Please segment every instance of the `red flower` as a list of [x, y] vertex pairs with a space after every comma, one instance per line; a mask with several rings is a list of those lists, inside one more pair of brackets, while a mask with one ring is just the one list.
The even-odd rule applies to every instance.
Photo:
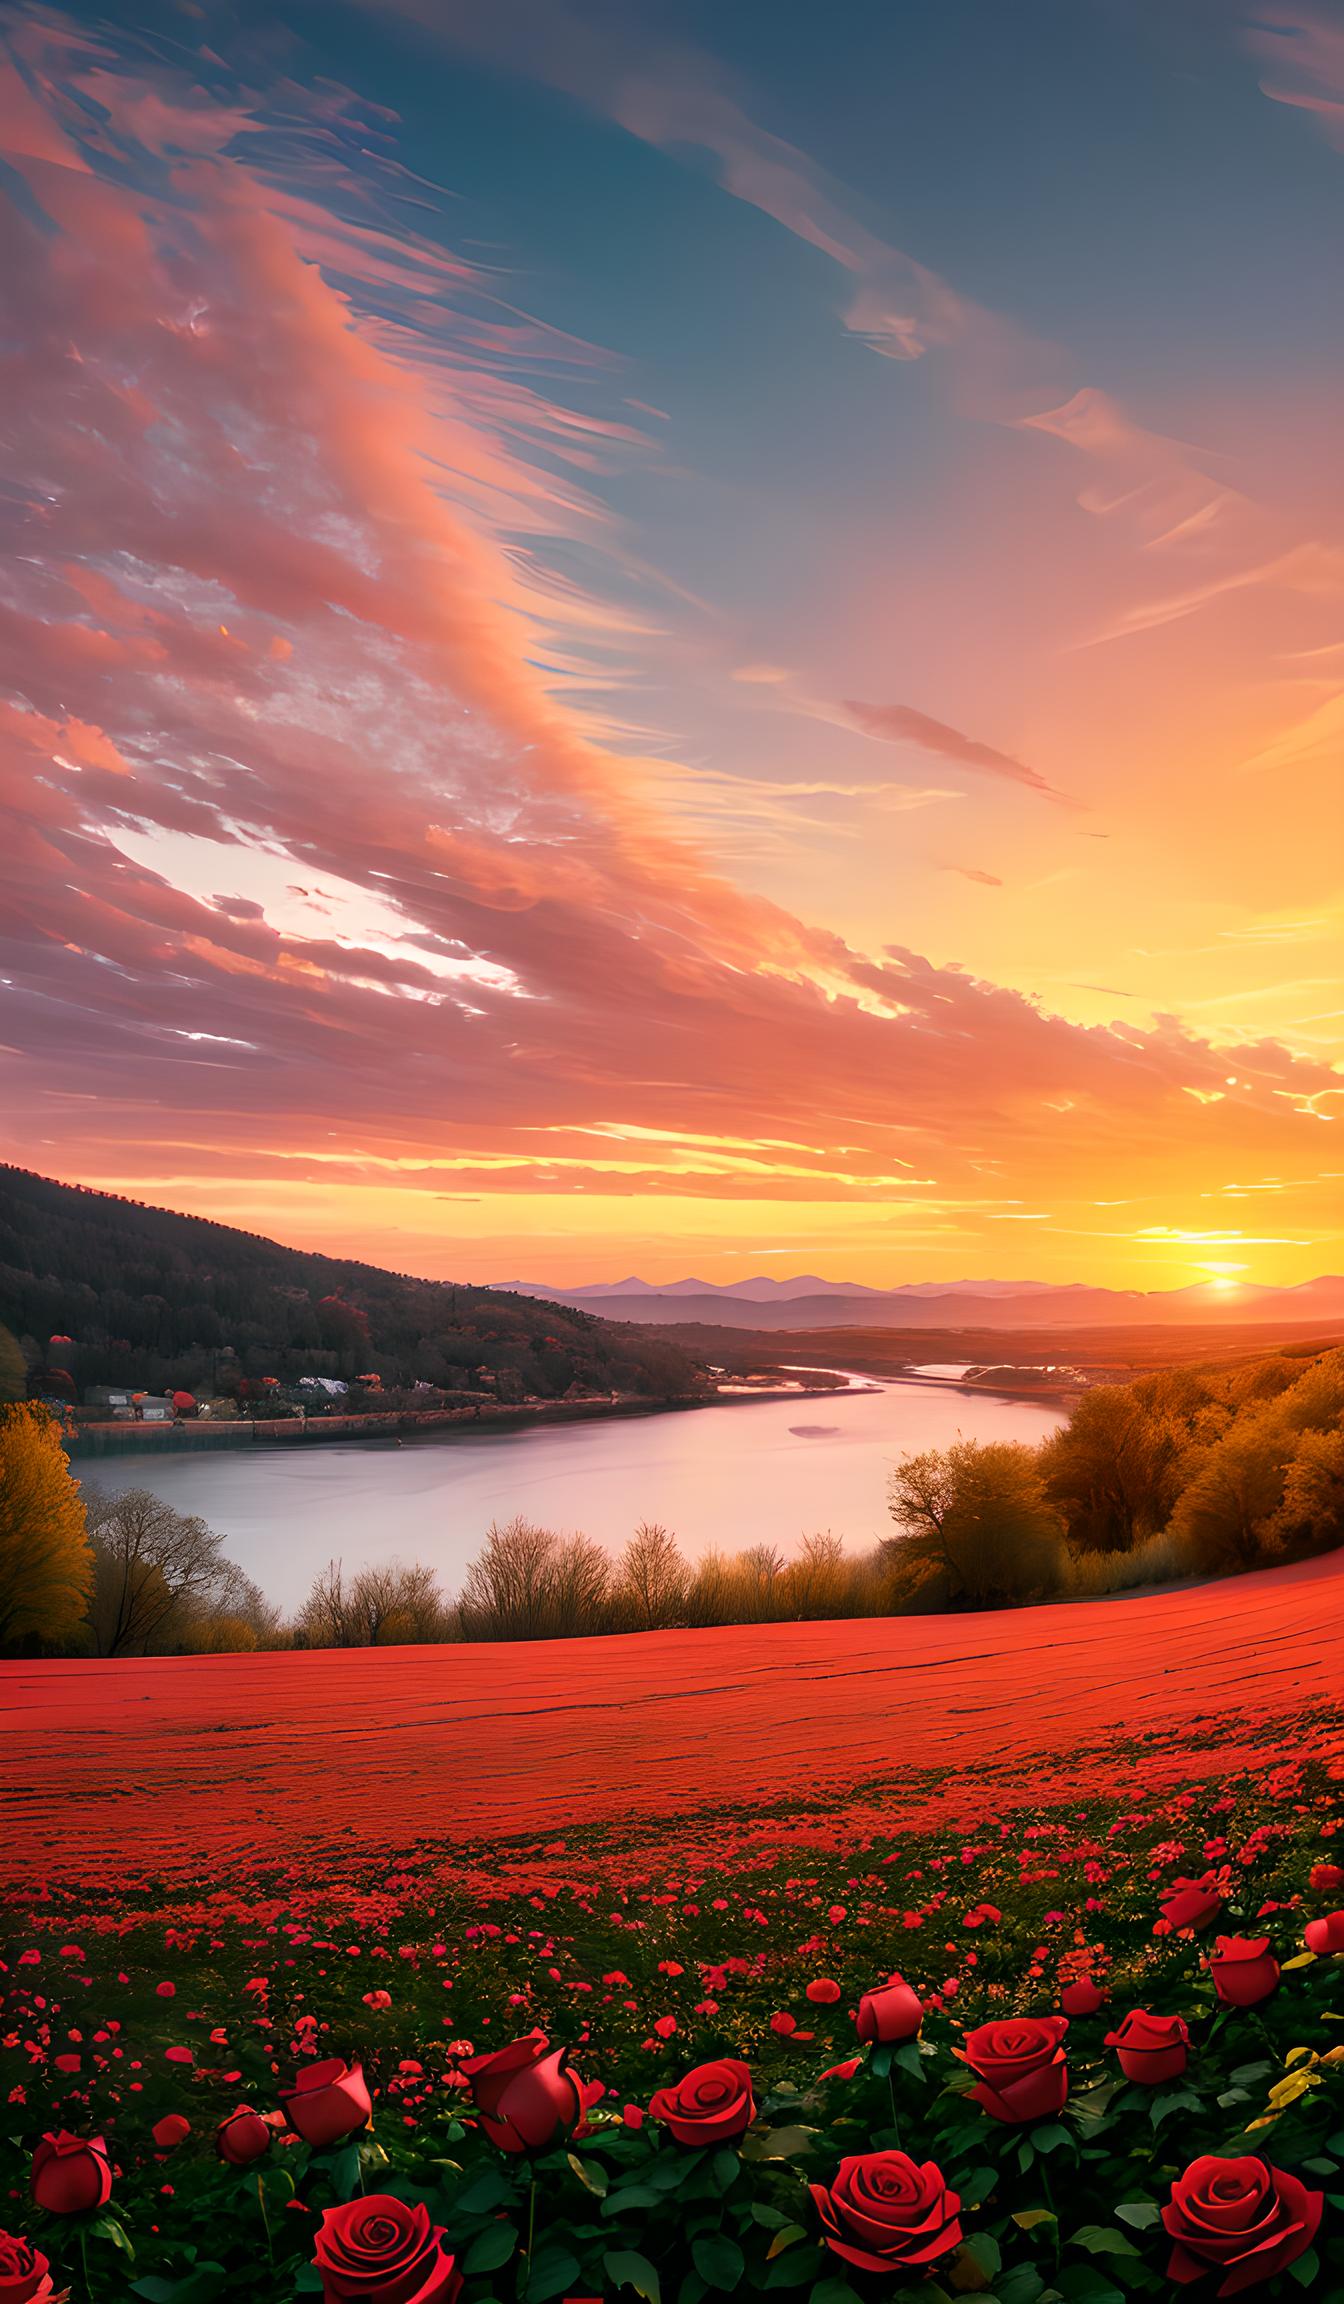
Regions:
[[485, 2134], [498, 2148], [509, 2153], [544, 2152], [555, 2146], [576, 2126], [584, 2109], [580, 2082], [568, 2066], [568, 2049], [550, 2050], [546, 2033], [537, 2030], [499, 2051], [465, 2060], [458, 2069], [469, 2085]]
[[1114, 2047], [1122, 2071], [1128, 2079], [1143, 2085], [1155, 2085], [1178, 2077], [1187, 2069], [1189, 2030], [1181, 2016], [1154, 2014], [1140, 2009], [1129, 2012], [1117, 2029], [1106, 2036], [1105, 2046]]
[[0, 2304], [51, 2304], [56, 2294], [47, 2259], [25, 2238], [0, 2232]]
[[1163, 1917], [1172, 1929], [1201, 1929], [1209, 1925], [1221, 1910], [1224, 1900], [1214, 1873], [1210, 1872], [1194, 1882], [1179, 1876], [1162, 1897], [1160, 1907]]
[[1014, 2017], [986, 2023], [967, 2033], [965, 2047], [952, 2052], [977, 2075], [978, 2084], [970, 2093], [987, 2113], [1004, 2123], [1019, 2124], [1044, 2118], [1061, 2110], [1068, 2097], [1068, 2071], [1062, 2042], [1069, 2020], [1060, 2014], [1042, 2018]]
[[371, 2117], [371, 2102], [360, 2064], [348, 2066], [340, 2057], [323, 2060], [299, 2070], [293, 2090], [279, 2096], [288, 2123], [306, 2143], [321, 2149], [366, 2128]]
[[182, 2114], [171, 2113], [164, 2116], [153, 2125], [152, 2134], [156, 2145], [163, 2151], [170, 2150], [183, 2142], [190, 2134], [190, 2123]]
[[358, 2198], [324, 2211], [315, 2239], [315, 2261], [321, 2274], [324, 2304], [454, 2304], [462, 2288], [462, 2275], [446, 2247], [443, 2229], [433, 2224], [423, 2202], [413, 2207], [393, 2197], [375, 2194]]
[[918, 1996], [898, 1973], [892, 1975], [885, 1986], [875, 1988], [861, 1996], [855, 2020], [859, 2039], [867, 2044], [893, 2045], [914, 2039], [920, 2031], [924, 2010]]
[[1344, 1870], [1332, 1863], [1321, 1862], [1312, 1866], [1308, 1875], [1309, 1886], [1315, 1891], [1324, 1892], [1337, 1889], [1344, 1886]]
[[1304, 1939], [1308, 1949], [1320, 1955], [1324, 1955], [1344, 1952], [1344, 1910], [1307, 1922], [1304, 1932]]
[[1323, 2198], [1292, 2176], [1255, 2157], [1236, 2159], [1205, 2156], [1196, 2159], [1173, 2184], [1170, 2204], [1162, 2209], [1162, 2223], [1174, 2243], [1167, 2276], [1181, 2285], [1221, 2271], [1224, 2276], [1215, 2293], [1219, 2299], [1231, 2298], [1271, 2278], [1301, 2257], [1310, 2246], [1321, 2221]]
[[1270, 1951], [1268, 1938], [1251, 1940], [1238, 1937], [1219, 1937], [1209, 1963], [1218, 1998], [1225, 2005], [1241, 2008], [1254, 2006], [1268, 1998], [1277, 1988], [1280, 1978], [1279, 1964]]
[[673, 2086], [656, 2091], [649, 2105], [650, 2116], [664, 2124], [677, 2142], [690, 2147], [727, 2144], [740, 2139], [756, 2116], [749, 2066], [739, 2060], [726, 2058], [699, 2065]]
[[41, 2137], [32, 2160], [31, 2191], [35, 2204], [53, 2214], [74, 2214], [88, 2212], [103, 2206], [111, 2196], [112, 2174], [106, 2145], [101, 2138], [83, 2139], [62, 2131]]
[[235, 2168], [245, 2167], [262, 2158], [271, 2149], [272, 2129], [267, 2120], [250, 2108], [241, 2106], [219, 2124], [216, 2134], [216, 2152], [221, 2159]]
[[841, 1997], [840, 1985], [831, 1978], [817, 1978], [808, 1983], [805, 1994], [809, 2002], [818, 2005], [830, 2005], [836, 2003]]
[[830, 2188], [814, 2183], [809, 2187], [822, 2226], [825, 2243], [843, 2261], [863, 2271], [876, 2274], [924, 2270], [962, 2244], [959, 2195], [949, 2191], [937, 2166], [930, 2161], [920, 2165], [900, 2151], [882, 2151], [843, 2158]]
[[1094, 2013], [1103, 2003], [1105, 1995], [1091, 1976], [1084, 1975], [1074, 1979], [1064, 1987], [1061, 1993], [1061, 2007], [1069, 2017], [1085, 2017]]

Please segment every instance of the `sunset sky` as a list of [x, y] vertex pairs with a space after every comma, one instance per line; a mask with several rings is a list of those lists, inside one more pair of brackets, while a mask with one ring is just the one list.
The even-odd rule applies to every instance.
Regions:
[[479, 1279], [819, 1273], [877, 1283], [987, 1275], [1175, 1287], [1213, 1275], [1293, 1282], [1344, 1264], [1340, 942], [1344, 919], [1343, 14], [1206, 0], [733, 0], [286, 0], [275, 6], [0, 10], [0, 404], [2, 1157], [33, 1168], [412, 1271]]

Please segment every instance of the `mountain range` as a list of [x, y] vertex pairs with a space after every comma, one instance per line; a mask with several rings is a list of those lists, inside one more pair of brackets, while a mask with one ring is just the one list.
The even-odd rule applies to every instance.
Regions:
[[1344, 1276], [1323, 1276], [1288, 1288], [1206, 1282], [1164, 1291], [1119, 1291], [1077, 1283], [987, 1280], [912, 1283], [889, 1290], [802, 1275], [781, 1279], [763, 1275], [722, 1285], [695, 1278], [654, 1285], [636, 1277], [567, 1290], [517, 1279], [494, 1284], [514, 1295], [541, 1297], [625, 1322], [665, 1326], [681, 1321], [746, 1328], [796, 1330], [837, 1326], [959, 1328], [1073, 1327], [1166, 1325], [1199, 1322], [1308, 1324], [1344, 1320]]

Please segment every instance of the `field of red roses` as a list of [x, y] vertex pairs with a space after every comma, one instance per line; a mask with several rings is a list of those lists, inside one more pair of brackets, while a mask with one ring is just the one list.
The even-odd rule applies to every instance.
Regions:
[[809, 2304], [979, 2296], [1003, 2304], [1124, 2304], [1129, 2297], [1344, 2297], [1344, 1735], [1320, 1712], [1191, 1780], [1150, 1742], [1113, 1748], [1105, 1779], [1036, 1777], [1027, 1799], [968, 1804], [868, 1787], [863, 1810], [821, 1799], [781, 1820], [708, 1809], [670, 1824], [653, 1851], [613, 1827], [417, 1852], [399, 1864], [361, 1849], [345, 1864], [309, 1853], [209, 1889], [139, 1877], [133, 1846], [94, 1891], [62, 1880], [12, 1899], [6, 1934], [0, 2304], [137, 2297], [154, 2304], [325, 2296], [331, 2304], [557, 2304], [570, 2297], [690, 2304], [728, 2294], [792, 2291]]

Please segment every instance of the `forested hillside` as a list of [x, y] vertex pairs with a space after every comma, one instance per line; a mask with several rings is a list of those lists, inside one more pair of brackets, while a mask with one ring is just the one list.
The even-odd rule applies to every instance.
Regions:
[[560, 1398], [572, 1389], [637, 1393], [652, 1399], [683, 1396], [702, 1388], [695, 1366], [683, 1350], [646, 1333], [541, 1300], [407, 1277], [356, 1262], [290, 1249], [257, 1235], [5, 1167], [0, 1169], [0, 1322], [20, 1339], [30, 1364], [44, 1361], [53, 1336], [77, 1386], [121, 1382], [152, 1391], [175, 1385], [195, 1392], [226, 1388], [231, 1377], [378, 1374], [387, 1388], [425, 1382], [451, 1389], [470, 1386], [478, 1369], [490, 1371], [502, 1396]]

